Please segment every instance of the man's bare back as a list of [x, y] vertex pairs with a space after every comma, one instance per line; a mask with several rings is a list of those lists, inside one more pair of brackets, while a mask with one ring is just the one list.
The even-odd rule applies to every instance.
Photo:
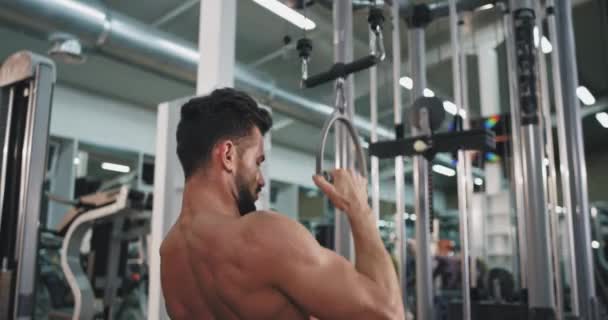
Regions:
[[196, 221], [210, 218], [205, 216], [197, 216], [188, 213], [182, 214], [168, 234], [161, 248], [163, 288], [168, 311], [171, 319], [309, 319], [308, 316], [279, 291], [271, 286], [258, 276], [259, 266], [254, 265], [257, 259], [250, 254], [256, 254], [248, 249], [248, 240], [257, 241], [250, 238], [257, 221], [265, 220], [259, 215], [276, 215], [272, 219], [282, 219], [275, 214], [259, 212], [235, 221], [224, 221], [220, 218], [215, 221]]

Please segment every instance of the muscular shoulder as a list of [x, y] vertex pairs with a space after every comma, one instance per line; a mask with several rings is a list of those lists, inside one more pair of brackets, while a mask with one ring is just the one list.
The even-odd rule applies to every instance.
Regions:
[[305, 227], [298, 222], [288, 217], [272, 211], [259, 211], [243, 217], [243, 235], [260, 244], [265, 245], [278, 245], [286, 241], [292, 241], [303, 242], [314, 241], [314, 239]]
[[277, 259], [282, 260], [288, 258], [297, 260], [314, 258], [316, 252], [320, 247], [318, 243], [309, 231], [302, 225], [298, 222], [285, 216], [275, 212], [265, 211], [259, 211], [251, 214], [243, 218], [243, 239], [248, 243], [248, 247], [255, 250], [255, 254], [258, 260], [262, 262]]

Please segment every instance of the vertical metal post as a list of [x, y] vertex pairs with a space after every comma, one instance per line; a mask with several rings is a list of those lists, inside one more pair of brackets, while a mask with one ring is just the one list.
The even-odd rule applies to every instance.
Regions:
[[[377, 67], [373, 66], [369, 69], [370, 75], [370, 120], [371, 122], [370, 137], [371, 142], [374, 143], [378, 141], [377, 131], [378, 123], [378, 108]], [[379, 159], [375, 156], [371, 156], [371, 173], [370, 177], [371, 183], [371, 195], [372, 209], [378, 222], [380, 218], [380, 190], [379, 167]], [[374, 32], [370, 30], [369, 33], [369, 43], [370, 49], [375, 50], [376, 46], [375, 36]]]
[[[404, 160], [402, 155], [395, 157], [395, 197], [397, 210], [395, 220], [395, 224], [397, 239], [396, 251], [400, 278], [401, 292], [404, 306], [407, 308], [407, 302], [406, 255], [407, 257], [406, 244], [407, 236], [405, 226], [404, 213], [405, 209], [404, 178]], [[399, 2], [394, 0], [391, 10], [391, 16], [393, 29], [392, 32], [393, 84], [393, 104], [394, 122], [396, 130], [396, 139], [400, 138], [398, 135], [403, 133], [402, 114], [403, 108], [402, 103], [401, 86], [399, 82], [401, 75], [401, 50], [400, 27]]]
[[[413, 163], [413, 175], [415, 195], [415, 206], [416, 220], [415, 224], [416, 236], [416, 289], [417, 315], [418, 319], [433, 319], [433, 297], [432, 274], [432, 265], [430, 247], [430, 210], [429, 202], [430, 198], [429, 191], [429, 162], [422, 156], [414, 156]], [[412, 103], [417, 98], [423, 96], [423, 91], [426, 87], [425, 30], [423, 25], [419, 25], [409, 30], [410, 68], [414, 84], [412, 92]], [[412, 135], [430, 134], [429, 120], [420, 122], [419, 128], [412, 126]], [[428, 118], [421, 115], [421, 119]]]
[[[458, 155], [457, 174], [458, 196], [459, 220], [459, 227], [461, 246], [462, 300], [462, 310], [463, 320], [471, 320], [469, 258], [468, 223], [468, 183], [472, 182], [466, 166], [467, 153], [460, 149], [457, 154]], [[458, 113], [462, 114], [461, 110], [466, 110], [466, 106], [464, 103], [464, 96], [461, 84], [465, 81], [462, 77], [461, 53], [459, 43], [459, 22], [456, 4], [456, 0], [449, 0], [449, 13], [450, 31], [452, 54], [452, 64], [453, 82], [455, 103], [458, 107]], [[463, 118], [463, 129], [466, 130], [469, 126], [467, 118]]]
[[[557, 319], [564, 319], [564, 305], [563, 288], [561, 278], [560, 250], [559, 237], [559, 214], [557, 210], [558, 206], [557, 179], [555, 167], [554, 145], [551, 119], [550, 96], [546, 60], [543, 50], [537, 50], [537, 55], [539, 62], [539, 95], [542, 109], [541, 110], [542, 117], [541, 121], [545, 132], [545, 144], [544, 148], [547, 161], [547, 166], [543, 165], [543, 169], [546, 182], [546, 200], [548, 204], [552, 254], [553, 272], [555, 288], [556, 308]], [[543, 35], [543, 28], [542, 21], [543, 13], [541, 4], [538, 0], [535, 4], [535, 11], [538, 17], [536, 21], [536, 27], [538, 31], [538, 41], [537, 46], [541, 46]]]
[[533, 31], [536, 24], [536, 17], [532, 0], [511, 0], [515, 48], [510, 48], [516, 52], [516, 71], [518, 82], [518, 97], [520, 113], [520, 118], [516, 120], [516, 128], [521, 131], [523, 173], [526, 183], [524, 187], [524, 202], [526, 214], [526, 224], [528, 255], [527, 259], [529, 319], [555, 319], [555, 303], [550, 249], [550, 239], [544, 190], [543, 167], [543, 139], [539, 121], [538, 98], [536, 87], [537, 83], [536, 51], [533, 39]]
[[521, 135], [518, 124], [520, 118], [518, 94], [517, 76], [515, 70], [516, 66], [516, 62], [514, 46], [513, 21], [507, 6], [504, 6], [503, 19], [503, 27], [505, 34], [508, 71], [511, 130], [512, 175], [512, 188], [514, 195], [517, 224], [517, 229], [519, 256], [519, 267], [520, 287], [524, 290], [528, 289], [526, 268], [527, 264], [527, 249], [524, 200], [524, 182], [522, 170], [521, 145]]
[[573, 275], [571, 286], [579, 292], [572, 292], [576, 297], [579, 313], [581, 319], [598, 319], [597, 301], [595, 288], [593, 263], [590, 244], [591, 240], [586, 167], [582, 129], [580, 106], [576, 93], [578, 85], [577, 67], [572, 19], [572, 5], [570, 0], [561, 0], [554, 3], [550, 0], [547, 4], [547, 9], [550, 31], [554, 47], [552, 54], [553, 73], [558, 124], [557, 124], [560, 159], [560, 168], [567, 225], [573, 264], [570, 265]]
[[[334, 62], [349, 62], [353, 60], [352, 17], [352, 0], [333, 1], [334, 46]], [[350, 260], [354, 259], [354, 255], [350, 227], [346, 215], [339, 213], [336, 209], [335, 220], [335, 228], [334, 247], [336, 252], [341, 255]], [[350, 138], [344, 126], [340, 122], [336, 126], [335, 142], [336, 144], [336, 167], [346, 168], [353, 167], [354, 160]], [[344, 90], [347, 103], [346, 117], [352, 120], [354, 112], [354, 80], [353, 75], [349, 75], [345, 80], [344, 85]]]

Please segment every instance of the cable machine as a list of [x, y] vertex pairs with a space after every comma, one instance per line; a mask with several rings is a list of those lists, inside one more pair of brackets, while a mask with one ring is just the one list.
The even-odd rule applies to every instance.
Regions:
[[13, 54], [5, 60], [0, 69], [0, 145], [2, 151], [0, 161], [0, 319], [29, 319], [33, 318], [36, 275], [39, 219], [42, 194], [42, 187], [45, 176], [52, 94], [55, 81], [55, 64], [46, 58], [25, 51]]

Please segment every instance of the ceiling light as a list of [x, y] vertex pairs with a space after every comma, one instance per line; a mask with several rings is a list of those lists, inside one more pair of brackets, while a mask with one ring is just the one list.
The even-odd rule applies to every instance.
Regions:
[[537, 26], [535, 26], [533, 30], [533, 39], [535, 47], [538, 48], [540, 40], [539, 30]]
[[481, 11], [488, 10], [494, 8], [494, 4], [490, 3], [477, 8], [477, 9], [474, 10], [477, 11]]
[[548, 158], [544, 158], [543, 161], [543, 165], [545, 166], [549, 166], [550, 163]]
[[410, 216], [410, 220], [412, 221], [416, 221], [416, 215], [415, 214], [411, 214]]
[[591, 247], [594, 249], [598, 249], [600, 247], [600, 243], [598, 241], [594, 240], [591, 243]]
[[424, 98], [425, 97], [434, 97], [435, 95], [434, 91], [430, 90], [432, 89], [426, 88], [423, 91]]
[[596, 207], [592, 207], [591, 210], [591, 215], [594, 219], [597, 216], [598, 212], [597, 208]]
[[547, 54], [552, 52], [552, 45], [550, 41], [544, 36], [543, 36], [541, 40], [541, 48], [543, 53]]
[[457, 114], [458, 110], [458, 107], [452, 102], [447, 100], [443, 102], [443, 106], [445, 111], [453, 115]]
[[298, 28], [306, 30], [311, 30], [317, 26], [314, 22], [298, 12], [277, 0], [253, 0], [255, 2], [298, 27]]
[[413, 80], [409, 77], [405, 76], [400, 78], [399, 83], [400, 85], [409, 90], [412, 90], [413, 88]]
[[474, 184], [478, 186], [482, 186], [484, 182], [484, 180], [480, 178], [475, 178], [474, 180]]
[[592, 105], [596, 103], [596, 100], [592, 93], [584, 86], [579, 86], [577, 89], [577, 95], [580, 100], [586, 105]]
[[456, 173], [457, 172], [453, 169], [449, 167], [444, 166], [439, 164], [436, 164], [432, 166], [432, 170], [437, 173], [450, 177], [454, 176]]
[[130, 168], [129, 166], [112, 163], [107, 162], [103, 162], [101, 166], [102, 169], [109, 171], [119, 172], [122, 173], [126, 173], [130, 172]]
[[77, 157], [75, 157], [73, 161], [74, 166], [75, 165], [79, 165], [80, 163], [80, 159]]
[[604, 128], [608, 128], [608, 113], [604, 112], [598, 112], [600, 113], [596, 113], [595, 116], [597, 120]]

